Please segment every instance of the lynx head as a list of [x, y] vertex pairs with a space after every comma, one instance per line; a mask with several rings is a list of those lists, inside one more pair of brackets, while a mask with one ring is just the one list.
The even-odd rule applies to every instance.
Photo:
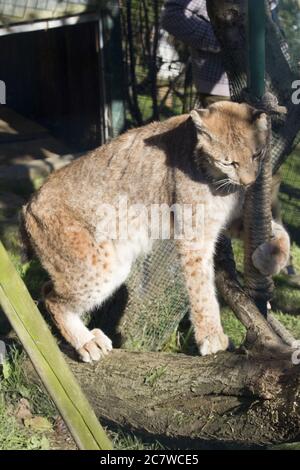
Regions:
[[246, 104], [240, 104], [223, 101], [214, 104], [205, 109], [192, 110], [190, 114], [197, 132], [197, 145], [195, 155], [197, 165], [204, 170], [207, 175], [221, 187], [228, 185], [237, 185], [247, 187], [255, 182], [260, 170], [266, 144], [268, 129], [267, 117], [265, 113], [259, 111]]

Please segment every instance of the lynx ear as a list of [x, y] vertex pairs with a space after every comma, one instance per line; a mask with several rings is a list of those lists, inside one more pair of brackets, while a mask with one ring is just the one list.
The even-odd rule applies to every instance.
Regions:
[[210, 112], [206, 109], [194, 109], [190, 112], [190, 116], [198, 132], [204, 131], [208, 134], [207, 129], [205, 125], [203, 117], [204, 119], [209, 113]]
[[253, 119], [252, 122], [257, 126], [258, 130], [262, 132], [266, 132], [268, 129], [268, 120], [267, 115], [264, 111], [255, 109], [253, 112], [252, 119]]

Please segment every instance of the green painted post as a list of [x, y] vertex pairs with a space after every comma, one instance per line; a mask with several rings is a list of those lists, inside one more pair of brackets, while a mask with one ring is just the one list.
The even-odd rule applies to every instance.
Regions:
[[[245, 283], [257, 306], [263, 315], [267, 316], [268, 309], [266, 301], [270, 298], [273, 287], [272, 279], [259, 273], [253, 265], [252, 260], [252, 255], [254, 251], [260, 244], [269, 240], [271, 229], [271, 167], [269, 143], [262, 170], [256, 182], [246, 196], [245, 203], [245, 215], [244, 219], [245, 235]], [[248, 90], [254, 104], [256, 99], [261, 100], [265, 92], [266, 50], [266, 9], [265, 0], [248, 0], [248, 69], [247, 73], [248, 83]]]
[[257, 98], [261, 98], [265, 91], [265, 35], [266, 21], [265, 0], [248, 0], [248, 88], [251, 95]]
[[55, 403], [80, 450], [112, 450], [112, 445], [66, 362], [53, 336], [12, 263], [4, 247], [0, 241], [0, 305], [20, 340], [48, 392]]

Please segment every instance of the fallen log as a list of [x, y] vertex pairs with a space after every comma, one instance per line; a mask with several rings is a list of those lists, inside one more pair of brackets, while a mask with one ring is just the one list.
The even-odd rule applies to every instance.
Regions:
[[258, 357], [250, 357], [244, 354], [226, 352], [202, 358], [184, 355], [150, 352], [130, 352], [123, 350], [114, 350], [108, 357], [99, 363], [89, 364], [79, 363], [72, 359], [66, 359], [100, 420], [113, 428], [122, 428], [152, 439], [174, 440], [180, 449], [180, 441], [189, 446], [206, 447], [260, 447], [300, 440], [300, 414], [299, 410], [300, 382], [300, 366], [293, 366], [291, 359], [266, 361]]

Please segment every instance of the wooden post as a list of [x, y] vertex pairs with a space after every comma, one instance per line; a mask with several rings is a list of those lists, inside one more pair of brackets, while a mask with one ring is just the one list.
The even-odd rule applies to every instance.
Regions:
[[4, 247], [0, 241], [0, 304], [34, 366], [43, 383], [61, 414], [79, 448], [83, 450], [111, 450], [112, 446], [84, 394], [65, 361], [47, 325], [14, 267]]

